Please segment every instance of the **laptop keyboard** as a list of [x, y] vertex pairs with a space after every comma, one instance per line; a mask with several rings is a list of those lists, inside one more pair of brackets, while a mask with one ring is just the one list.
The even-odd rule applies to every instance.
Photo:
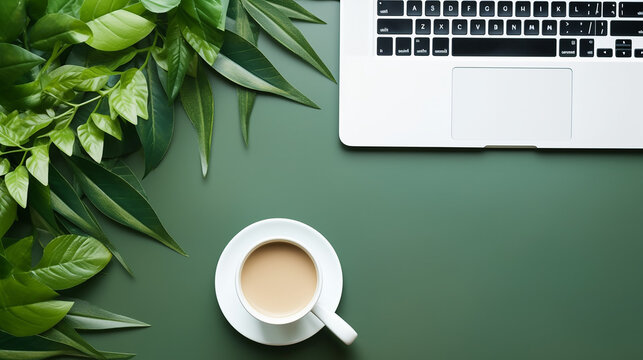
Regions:
[[383, 0], [377, 2], [377, 36], [376, 53], [380, 56], [445, 56], [478, 57], [490, 56], [501, 57], [624, 58], [643, 58], [643, 2], [527, 1], [449, 1]]

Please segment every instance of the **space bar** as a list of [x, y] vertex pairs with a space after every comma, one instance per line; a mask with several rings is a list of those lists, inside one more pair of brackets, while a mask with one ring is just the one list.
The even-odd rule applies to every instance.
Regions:
[[496, 56], [519, 57], [556, 57], [556, 39], [534, 39], [512, 38], [452, 38], [452, 56]]

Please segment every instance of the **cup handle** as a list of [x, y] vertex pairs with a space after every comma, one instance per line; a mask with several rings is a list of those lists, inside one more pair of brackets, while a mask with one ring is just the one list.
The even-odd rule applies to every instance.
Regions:
[[313, 314], [317, 316], [337, 337], [347, 345], [349, 345], [356, 339], [357, 335], [356, 331], [345, 321], [340, 317], [336, 314], [325, 309], [316, 304], [312, 310]]

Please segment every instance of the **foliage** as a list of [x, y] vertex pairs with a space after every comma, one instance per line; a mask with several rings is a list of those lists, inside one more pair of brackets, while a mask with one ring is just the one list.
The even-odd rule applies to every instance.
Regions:
[[[154, 211], [140, 181], [122, 159], [140, 149], [145, 157], [145, 177], [161, 163], [170, 145], [174, 127], [175, 104], [180, 102], [195, 129], [203, 177], [208, 173], [214, 127], [215, 100], [211, 89], [220, 81], [236, 83], [242, 138], [248, 144], [250, 116], [258, 93], [270, 93], [316, 108], [316, 104], [291, 85], [257, 47], [260, 30], [334, 82], [332, 74], [292, 21], [324, 23], [293, 0], [6, 0], [0, 1], [0, 185], [0, 359], [40, 359], [62, 355], [103, 359], [124, 359], [134, 355], [98, 351], [80, 337], [79, 331], [113, 329], [148, 326], [142, 322], [103, 310], [81, 300], [62, 298], [58, 292], [80, 285], [102, 270], [113, 256], [129, 274], [133, 272], [101, 227], [95, 212], [155, 240], [181, 254], [186, 253], [170, 235]], [[43, 254], [34, 266], [31, 257]]]

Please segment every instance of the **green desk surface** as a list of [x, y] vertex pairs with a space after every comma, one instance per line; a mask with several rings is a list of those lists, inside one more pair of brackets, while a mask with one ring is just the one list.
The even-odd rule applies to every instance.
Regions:
[[[223, 81], [214, 82], [216, 117], [211, 172], [205, 181], [201, 176], [195, 133], [182, 110], [178, 110], [173, 144], [163, 164], [142, 182], [162, 221], [191, 257], [183, 257], [152, 241], [116, 226], [106, 228], [136, 273], [132, 279], [115, 263], [75, 293], [116, 312], [127, 314], [152, 324], [151, 328], [88, 336], [99, 349], [137, 352], [137, 359], [481, 359], [642, 359], [643, 355], [643, 153], [637, 152], [498, 150], [468, 151], [353, 149], [343, 146], [338, 139], [338, 87], [264, 37], [260, 45], [285, 76], [324, 109], [314, 110], [275, 97], [259, 96], [251, 124], [251, 145], [244, 147], [238, 125], [235, 90]], [[326, 329], [301, 344], [275, 349], [246, 340], [228, 324], [219, 310], [213, 288], [214, 272], [218, 257], [229, 240], [246, 225], [270, 217], [288, 217], [308, 223], [326, 236], [339, 254], [344, 273], [344, 291], [339, 312], [360, 334], [353, 346], [343, 347]], [[301, 24], [301, 28], [334, 73], [338, 75], [339, 2], [305, 0], [302, 4], [327, 21], [328, 25]], [[131, 162], [140, 168], [141, 156], [134, 156]]]

